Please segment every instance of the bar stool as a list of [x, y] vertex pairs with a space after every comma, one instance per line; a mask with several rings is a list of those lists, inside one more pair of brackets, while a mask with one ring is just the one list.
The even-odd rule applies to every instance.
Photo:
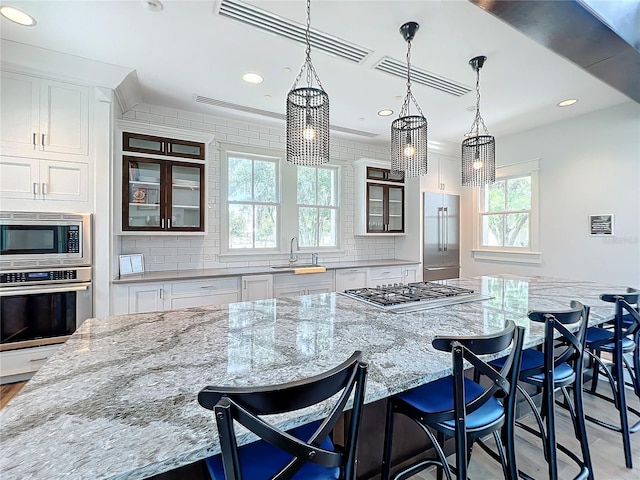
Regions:
[[[612, 322], [613, 329], [600, 327], [593, 327], [588, 329], [586, 337], [586, 346], [593, 365], [592, 386], [586, 392], [614, 404], [619, 413], [620, 419], [619, 425], [614, 425], [589, 415], [585, 418], [604, 427], [621, 433], [626, 467], [633, 468], [630, 434], [640, 430], [640, 419], [634, 424], [630, 425], [628, 414], [631, 413], [640, 418], [640, 412], [628, 406], [626, 400], [626, 385], [633, 387], [634, 393], [640, 397], [640, 361], [638, 353], [640, 341], [640, 314], [634, 305], [638, 304], [640, 291], [628, 289], [627, 293], [618, 295], [608, 294], [601, 295], [600, 299], [606, 302], [615, 303], [615, 316]], [[604, 374], [608, 380], [612, 393], [612, 398], [596, 392], [599, 373]], [[609, 367], [601, 358], [602, 351], [612, 355], [612, 363]], [[625, 381], [625, 369], [627, 373], [630, 382]], [[631, 355], [632, 359], [628, 360], [625, 355]]]
[[[531, 397], [520, 384], [518, 388], [532, 410], [538, 426], [538, 430], [520, 422], [516, 422], [517, 426], [542, 439], [545, 460], [548, 465], [548, 479], [558, 480], [557, 450], [562, 451], [581, 468], [575, 479], [593, 478], [593, 471], [587, 437], [582, 396], [583, 374], [582, 376], [584, 343], [588, 320], [589, 308], [576, 301], [571, 301], [570, 310], [562, 311], [532, 311], [528, 314], [530, 321], [545, 323], [545, 337], [541, 351], [531, 348], [523, 350], [519, 380], [521, 384], [529, 384], [541, 390], [542, 399], [540, 412]], [[555, 391], [561, 389], [567, 407], [572, 417], [575, 435], [580, 444], [582, 452], [582, 460], [570, 450], [557, 443], [555, 421]], [[504, 358], [491, 363], [497, 367], [502, 366]], [[524, 472], [519, 472], [521, 477], [527, 479], [533, 478]], [[569, 331], [570, 327], [578, 327], [576, 334]], [[572, 399], [567, 390], [568, 386], [573, 391]]]
[[[357, 350], [349, 359], [331, 370], [310, 378], [284, 384], [259, 387], [205, 387], [198, 395], [199, 405], [214, 411], [222, 453], [205, 460], [212, 480], [253, 480], [277, 478], [313, 480], [339, 479], [350, 480], [356, 479], [357, 443], [364, 399], [367, 365], [361, 361], [362, 353]], [[329, 399], [334, 396], [327, 408], [333, 406], [324, 420], [305, 425], [286, 432], [269, 423], [261, 416], [299, 410]], [[353, 392], [352, 412], [345, 420], [345, 443], [343, 447], [335, 446], [329, 436], [345, 408]], [[239, 447], [234, 426], [234, 420], [258, 436], [259, 441]]]
[[[467, 479], [467, 464], [474, 441], [492, 432], [496, 442], [505, 478], [513, 479], [517, 478], [517, 471], [514, 442], [515, 404], [517, 378], [522, 350], [524, 330], [508, 320], [505, 330], [492, 335], [467, 337], [435, 337], [431, 343], [436, 350], [452, 352], [453, 374], [394, 396], [388, 400], [382, 471], [382, 480], [389, 479], [393, 432], [394, 414], [401, 414], [410, 418], [422, 429], [432, 442], [438, 458], [420, 462], [395, 475], [393, 479], [406, 478], [431, 465], [437, 465], [439, 479], [443, 470], [447, 479], [451, 480], [452, 471], [456, 473], [458, 479]], [[436, 430], [438, 438], [451, 437], [455, 438], [456, 468], [451, 467], [448, 463], [442, 447], [430, 429]], [[482, 360], [478, 355], [493, 354], [505, 351], [511, 343], [511, 350], [501, 370], [497, 371]], [[483, 386], [464, 375], [465, 360], [481, 374], [489, 379], [488, 386]]]

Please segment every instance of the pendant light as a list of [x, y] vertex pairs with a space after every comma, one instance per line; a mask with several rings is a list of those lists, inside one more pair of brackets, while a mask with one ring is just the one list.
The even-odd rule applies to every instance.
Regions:
[[[307, 0], [306, 45], [306, 56], [300, 71], [287, 97], [286, 114], [286, 160], [296, 165], [315, 166], [329, 162], [329, 99], [327, 94], [323, 89], [310, 58], [310, 0]], [[306, 86], [298, 87], [298, 83], [304, 73], [306, 77]], [[315, 80], [317, 87], [312, 86]]]
[[[480, 113], [480, 92], [479, 88], [480, 70], [483, 66], [486, 60], [486, 56], [479, 56], [471, 59], [469, 63], [476, 74], [476, 116], [467, 137], [462, 143], [462, 186], [481, 186], [491, 184], [495, 182], [495, 138], [489, 134], [488, 130]], [[483, 129], [483, 134], [480, 133], [480, 125]]]
[[[427, 120], [424, 116], [411, 90], [411, 68], [410, 64], [411, 48], [411, 43], [419, 26], [417, 22], [407, 22], [400, 27], [400, 32], [407, 43], [407, 93], [398, 118], [391, 124], [391, 170], [395, 173], [403, 173], [407, 177], [417, 177], [427, 173]], [[410, 103], [415, 105], [418, 115], [410, 115]]]

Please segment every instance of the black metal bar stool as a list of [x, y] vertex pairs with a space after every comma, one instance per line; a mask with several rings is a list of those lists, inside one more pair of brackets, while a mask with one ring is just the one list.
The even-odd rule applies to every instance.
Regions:
[[[639, 290], [629, 289], [625, 294], [603, 294], [599, 298], [606, 302], [615, 303], [615, 316], [613, 321], [602, 327], [592, 327], [587, 330], [586, 339], [586, 347], [593, 365], [593, 374], [591, 388], [584, 391], [614, 404], [619, 413], [620, 420], [617, 426], [590, 415], [586, 415], [586, 419], [604, 427], [621, 433], [626, 467], [633, 468], [630, 434], [640, 430], [640, 420], [631, 425], [628, 416], [630, 412], [640, 419], [640, 412], [628, 406], [626, 399], [626, 385], [632, 387], [636, 395], [640, 398], [640, 361], [638, 352], [640, 347], [640, 316], [638, 312]], [[596, 392], [599, 374], [605, 375], [611, 387], [612, 397]], [[611, 354], [613, 362], [609, 365], [602, 360], [602, 352]], [[626, 370], [628, 380], [624, 379]]]
[[[357, 446], [364, 396], [367, 365], [361, 361], [362, 353], [357, 350], [349, 359], [331, 370], [310, 378], [279, 385], [239, 388], [206, 386], [198, 395], [199, 405], [214, 411], [222, 453], [205, 460], [212, 480], [256, 480], [269, 479], [334, 480], [338, 479], [351, 480], [356, 479]], [[299, 410], [332, 398], [329, 414], [323, 421], [313, 422], [286, 432], [269, 423], [261, 416]], [[345, 426], [345, 444], [341, 447], [334, 445], [329, 435], [345, 408], [353, 392], [352, 413]], [[238, 447], [234, 423], [238, 423], [260, 437], [259, 441]]]
[[[433, 460], [424, 460], [394, 475], [394, 479], [406, 478], [431, 465], [437, 465], [439, 479], [443, 472], [449, 480], [453, 471], [461, 479], [467, 479], [467, 465], [473, 444], [479, 438], [492, 433], [496, 442], [505, 478], [516, 479], [517, 471], [514, 442], [515, 404], [517, 378], [521, 356], [524, 330], [508, 320], [505, 330], [492, 335], [468, 337], [435, 337], [431, 345], [438, 350], [452, 353], [453, 374], [394, 396], [388, 400], [382, 472], [382, 480], [389, 479], [393, 433], [394, 415], [401, 414], [410, 418], [422, 429], [432, 442], [438, 458]], [[456, 467], [449, 466], [443, 448], [430, 429], [435, 429], [438, 438], [451, 437], [455, 439]], [[481, 359], [478, 355], [493, 354], [505, 351], [511, 345], [511, 350], [499, 372]], [[476, 369], [480, 376], [488, 379], [488, 386], [483, 386], [464, 375], [465, 361]]]
[[[584, 341], [588, 320], [589, 309], [579, 302], [571, 301], [570, 310], [560, 311], [529, 311], [529, 319], [535, 322], [545, 322], [545, 336], [542, 351], [532, 348], [523, 350], [518, 389], [529, 405], [537, 422], [538, 430], [518, 421], [517, 426], [538, 437], [542, 440], [544, 456], [548, 466], [548, 479], [558, 480], [557, 450], [561, 451], [574, 461], [580, 469], [576, 479], [593, 478], [593, 471], [587, 437], [582, 396], [583, 374], [582, 376]], [[564, 446], [557, 443], [555, 413], [555, 394], [559, 388], [562, 392], [565, 403], [572, 417], [575, 435], [581, 447], [582, 459]], [[541, 390], [542, 398], [540, 412], [536, 407], [535, 402], [521, 384], [529, 384]], [[502, 366], [504, 359], [491, 362], [496, 367]], [[532, 479], [527, 473], [519, 471], [521, 478]], [[567, 388], [571, 388], [573, 395], [569, 395]], [[575, 335], [570, 329], [578, 328]]]

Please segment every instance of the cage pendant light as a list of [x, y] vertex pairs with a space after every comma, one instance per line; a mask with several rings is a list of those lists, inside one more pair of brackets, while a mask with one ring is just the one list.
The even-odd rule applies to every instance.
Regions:
[[[411, 43], [419, 26], [417, 22], [407, 22], [400, 27], [400, 32], [407, 43], [407, 93], [398, 117], [391, 125], [391, 170], [395, 173], [402, 173], [407, 177], [417, 177], [427, 173], [427, 120], [424, 116], [411, 90], [411, 68], [410, 64], [411, 52]], [[415, 105], [418, 115], [411, 115], [410, 110], [411, 102]]]
[[[479, 86], [480, 70], [486, 60], [486, 56], [479, 56], [471, 59], [469, 63], [476, 74], [476, 115], [470, 130], [467, 134], [467, 138], [462, 143], [462, 186], [481, 186], [491, 184], [495, 182], [495, 138], [489, 134], [488, 130], [480, 113], [480, 91]], [[483, 133], [479, 132], [482, 125]]]
[[[311, 61], [310, 52], [310, 0], [307, 0], [306, 47], [306, 54], [304, 62], [296, 79], [287, 97], [286, 114], [286, 160], [296, 165], [315, 166], [329, 162], [329, 99], [327, 94], [323, 89], [320, 81]], [[306, 86], [298, 87], [299, 82], [304, 73], [306, 77]], [[318, 86], [314, 88], [314, 81]]]

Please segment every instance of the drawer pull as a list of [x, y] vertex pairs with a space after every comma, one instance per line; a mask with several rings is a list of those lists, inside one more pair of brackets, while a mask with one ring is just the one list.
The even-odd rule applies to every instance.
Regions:
[[30, 359], [30, 362], [34, 362], [45, 361], [50, 357], [42, 357], [40, 358]]
[[216, 288], [215, 285], [208, 285], [206, 286], [202, 286], [199, 288], [203, 289], [207, 289]]

